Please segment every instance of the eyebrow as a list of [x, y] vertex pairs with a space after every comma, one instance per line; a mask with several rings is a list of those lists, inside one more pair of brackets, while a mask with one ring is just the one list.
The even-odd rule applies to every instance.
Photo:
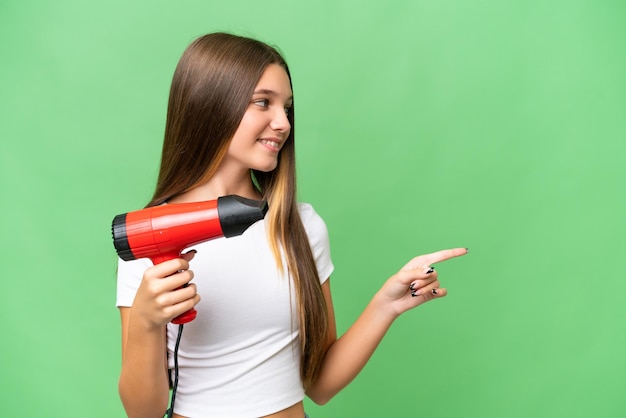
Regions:
[[[258, 94], [264, 94], [274, 96], [278, 96], [278, 94], [276, 91], [268, 89], [258, 89], [260, 90], [255, 90], [253, 94], [257, 95]], [[292, 95], [287, 98], [288, 102], [289, 100], [293, 100], [293, 95]]]

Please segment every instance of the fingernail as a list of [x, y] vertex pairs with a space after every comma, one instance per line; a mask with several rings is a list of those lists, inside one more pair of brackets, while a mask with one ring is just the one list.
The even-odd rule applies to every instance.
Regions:
[[432, 294], [438, 294], [437, 289], [432, 289]]
[[429, 269], [424, 273], [426, 274], [430, 274], [434, 272], [434, 268], [433, 267], [429, 267]]
[[469, 248], [465, 248], [467, 254], [468, 252], [469, 254]]
[[409, 287], [410, 290], [414, 290], [415, 285], [413, 282]]
[[419, 291], [412, 291], [411, 294], [412, 297], [416, 297], [421, 295], [417, 292]]

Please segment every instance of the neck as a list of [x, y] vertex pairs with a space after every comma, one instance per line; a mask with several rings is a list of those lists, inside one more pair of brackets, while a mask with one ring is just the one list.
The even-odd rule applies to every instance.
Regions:
[[255, 187], [250, 176], [249, 171], [238, 176], [226, 175], [222, 173], [218, 172], [211, 179], [176, 197], [169, 202], [172, 203], [184, 203], [211, 200], [217, 199], [219, 197], [229, 195], [237, 195], [252, 199], [260, 199], [261, 195]]

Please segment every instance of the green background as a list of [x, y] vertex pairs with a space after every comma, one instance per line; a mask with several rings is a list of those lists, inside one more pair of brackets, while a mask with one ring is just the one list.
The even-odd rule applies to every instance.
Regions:
[[300, 199], [312, 202], [329, 226], [334, 261], [333, 288], [339, 331], [345, 331], [384, 281], [414, 255], [454, 246], [469, 246], [471, 254], [436, 266], [450, 296], [409, 312], [396, 322], [362, 374], [326, 406], [305, 405], [313, 417], [626, 417], [625, 253], [626, 51], [626, 4], [622, 0], [344, 1], [80, 1], [76, 0], [32, 1], [0, 1], [0, 94], [2, 279], [0, 313], [4, 322], [0, 363], [1, 416], [13, 417], [120, 417], [124, 414], [116, 392], [120, 358], [119, 316], [115, 306], [115, 257], [109, 228], [114, 215], [144, 206], [151, 194], [157, 173], [169, 85], [178, 57], [193, 38], [206, 32], [224, 30], [255, 37], [280, 47], [292, 68], [296, 100]]

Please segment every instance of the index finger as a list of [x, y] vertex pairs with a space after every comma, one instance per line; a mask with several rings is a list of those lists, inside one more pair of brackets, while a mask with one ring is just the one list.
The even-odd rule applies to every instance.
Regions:
[[453, 258], [464, 255], [468, 253], [468, 248], [455, 248], [453, 249], [449, 249], [443, 250], [428, 254], [416, 257], [407, 264], [404, 268], [409, 269], [417, 268], [437, 263]]
[[446, 260], [464, 255], [468, 253], [468, 248], [455, 248], [453, 249], [449, 249], [443, 250], [428, 254], [418, 257], [419, 259], [427, 264], [433, 264], [441, 262]]

